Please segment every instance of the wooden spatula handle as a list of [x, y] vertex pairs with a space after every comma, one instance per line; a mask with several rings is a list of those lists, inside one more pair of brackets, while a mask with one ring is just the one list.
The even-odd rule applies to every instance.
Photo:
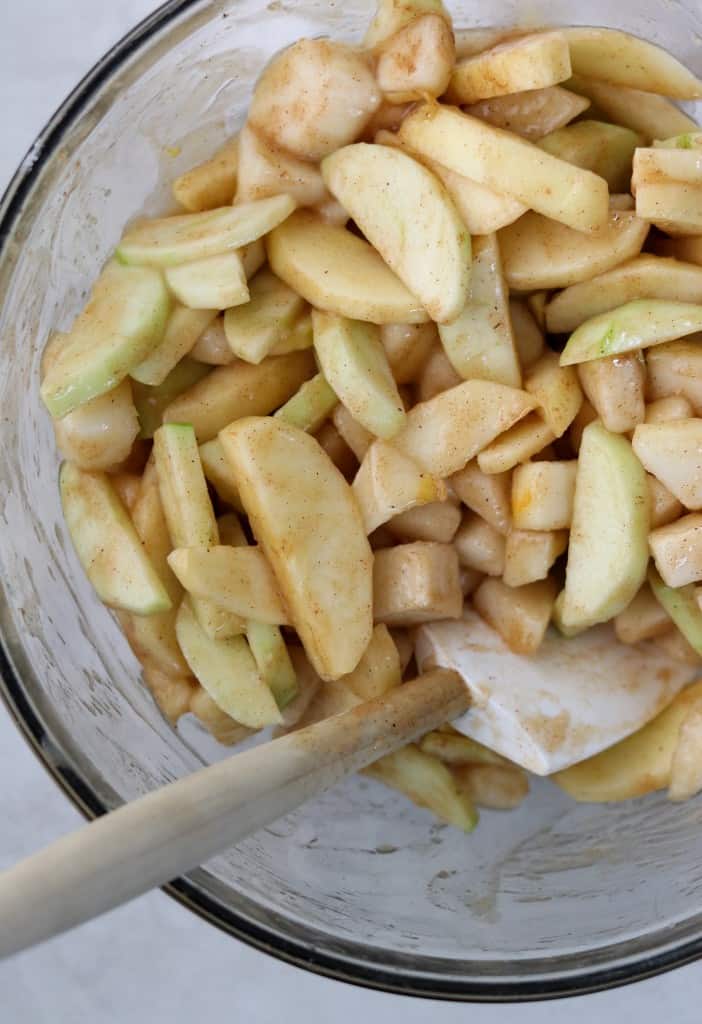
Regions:
[[374, 701], [201, 770], [110, 813], [0, 874], [0, 956], [7, 956], [94, 917], [164, 883], [208, 860], [331, 786], [344, 777], [466, 710], [470, 699], [461, 677], [452, 671], [436, 669]]

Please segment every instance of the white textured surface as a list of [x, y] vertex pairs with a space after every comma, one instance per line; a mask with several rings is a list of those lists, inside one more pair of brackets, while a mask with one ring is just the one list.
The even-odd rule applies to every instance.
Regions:
[[[124, 1024], [182, 1024], [235, 1018], [254, 1024], [286, 1020], [295, 1022], [383, 1020], [390, 1024], [418, 1024], [429, 1016], [440, 1024], [469, 1020], [475, 1024], [545, 1024], [566, 1019], [572, 1024], [595, 1020], [609, 1024], [633, 1013], [641, 1024], [667, 1019], [682, 1024], [697, 1022], [702, 994], [702, 963], [632, 987], [577, 1000], [528, 1006], [463, 1007], [409, 1000], [341, 985], [291, 968], [247, 948], [207, 925], [158, 892], [81, 929], [0, 966], [0, 1021], [4, 1024]], [[155, 6], [152, 0], [125, 0], [113, 5], [93, 0], [22, 0], [0, 5], [0, 109], [2, 113], [2, 144], [0, 148], [0, 190], [34, 137], [65, 94], [111, 43]], [[0, 708], [0, 752], [5, 769], [0, 778], [0, 868], [82, 822], [25, 746], [5, 712]]]

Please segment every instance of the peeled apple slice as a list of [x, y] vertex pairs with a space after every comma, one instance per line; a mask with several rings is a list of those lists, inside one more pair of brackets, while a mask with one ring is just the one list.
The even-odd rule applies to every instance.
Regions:
[[316, 308], [375, 323], [422, 323], [430, 319], [418, 300], [389, 268], [372, 246], [343, 227], [327, 223], [309, 211], [298, 211], [267, 237], [267, 248], [270, 265], [275, 274]]
[[427, 13], [440, 13], [451, 26], [451, 19], [441, 0], [379, 0], [375, 14], [367, 31], [364, 40], [364, 45], [369, 48], [374, 48], [403, 28], [417, 17]]
[[210, 211], [142, 221], [126, 231], [116, 251], [116, 257], [124, 263], [165, 267], [202, 259], [245, 246], [263, 236], [287, 218], [295, 208], [295, 201], [287, 194], [272, 197], [235, 206], [228, 206]]
[[242, 419], [229, 425], [218, 435], [233, 469], [243, 503], [256, 536], [274, 572], [293, 623], [317, 673], [324, 679], [337, 679], [355, 668], [371, 638], [373, 622], [372, 597], [372, 554], [352, 490], [316, 440], [309, 435], [272, 417]]
[[562, 32], [542, 32], [503, 42], [481, 53], [459, 61], [454, 69], [447, 93], [448, 102], [460, 104], [470, 104], [497, 96], [553, 86], [570, 78], [572, 72], [568, 43]]
[[177, 305], [171, 314], [161, 342], [147, 357], [144, 361], [130, 371], [132, 379], [145, 385], [160, 386], [183, 358], [187, 356], [203, 333], [212, 323], [217, 313], [216, 309], [189, 309], [184, 306]]
[[650, 92], [613, 85], [598, 80], [574, 76], [568, 83], [569, 88], [587, 98], [612, 121], [640, 133], [648, 140], [667, 138], [674, 134], [698, 130], [696, 123], [667, 98]]
[[282, 722], [281, 715], [271, 691], [262, 680], [246, 640], [239, 636], [224, 640], [211, 640], [201, 627], [187, 599], [182, 602], [176, 621], [176, 634], [183, 654], [192, 672], [219, 708], [242, 725], [257, 729]]
[[269, 269], [263, 269], [253, 278], [250, 285], [250, 301], [227, 310], [224, 316], [224, 329], [228, 343], [234, 355], [250, 363], [259, 364], [287, 334], [295, 321], [305, 308], [304, 300], [278, 278]]
[[322, 162], [322, 173], [327, 187], [341, 203], [385, 261], [417, 298], [435, 321], [442, 322], [455, 318], [465, 305], [469, 283], [471, 251], [470, 237], [450, 196], [434, 175], [406, 153], [386, 146], [360, 143], [342, 148]]
[[412, 508], [445, 500], [447, 496], [446, 486], [442, 481], [421, 470], [413, 461], [402, 454], [392, 445], [379, 440], [371, 445], [365, 455], [352, 485], [368, 535], [383, 523]]
[[274, 576], [262, 552], [257, 547], [216, 545], [209, 548], [199, 547], [177, 548], [168, 555], [168, 563], [185, 590], [198, 597], [205, 598], [243, 618], [273, 625], [287, 625], [289, 618], [282, 604]]
[[145, 552], [130, 518], [106, 474], [84, 472], [71, 463], [63, 463], [60, 473], [60, 489], [63, 512], [74, 547], [87, 576], [101, 600], [112, 607], [142, 615], [167, 611], [171, 606], [169, 595]]
[[623, 611], [637, 593], [645, 578], [649, 556], [648, 539], [650, 524], [650, 502], [646, 474], [625, 437], [608, 432], [599, 422], [592, 422], [583, 432], [578, 461], [565, 588], [560, 598], [559, 620], [566, 631], [585, 629], [597, 623], [607, 621]]
[[41, 396], [52, 417], [60, 418], [79, 406], [113, 389], [159, 344], [162, 339], [171, 305], [168, 291], [160, 273], [149, 268], [130, 268], [111, 261], [106, 267], [92, 290], [89, 302], [75, 321], [70, 332], [62, 336], [54, 336], [50, 363], [41, 386]]
[[315, 310], [312, 314], [315, 351], [324, 376], [335, 393], [356, 420], [374, 435], [389, 439], [402, 428], [406, 419], [404, 406], [393, 377], [377, 326]]
[[165, 269], [166, 280], [175, 297], [186, 307], [196, 310], [220, 310], [246, 303], [249, 298], [246, 276], [241, 258], [237, 252], [226, 252]]
[[646, 348], [686, 336], [702, 330], [702, 305], [660, 300], [637, 300], [586, 321], [573, 333], [561, 355], [561, 365], [568, 365]]

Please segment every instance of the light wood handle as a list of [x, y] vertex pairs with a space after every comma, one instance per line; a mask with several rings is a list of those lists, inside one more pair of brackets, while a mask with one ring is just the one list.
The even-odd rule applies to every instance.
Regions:
[[438, 668], [388, 693], [384, 697], [211, 766], [134, 801], [63, 838], [0, 875], [0, 957], [16, 952], [82, 923], [192, 869], [325, 790], [341, 779], [468, 709], [469, 694], [459, 674]]

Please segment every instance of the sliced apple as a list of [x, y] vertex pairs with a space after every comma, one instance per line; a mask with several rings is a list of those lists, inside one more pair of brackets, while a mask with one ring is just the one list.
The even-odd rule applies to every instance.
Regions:
[[50, 359], [44, 361], [45, 375], [41, 385], [41, 396], [52, 417], [60, 418], [79, 406], [115, 388], [162, 340], [170, 308], [169, 295], [161, 274], [149, 268], [128, 268], [111, 261], [105, 268], [94, 286], [87, 304], [67, 335], [54, 335], [50, 343]]
[[363, 700], [374, 700], [402, 683], [402, 673], [398, 651], [389, 630], [384, 624], [375, 625], [370, 642], [355, 670], [343, 678], [343, 683], [358, 697]]
[[225, 640], [212, 640], [202, 629], [189, 602], [186, 598], [181, 604], [176, 623], [177, 637], [185, 658], [192, 672], [219, 708], [242, 725], [256, 729], [279, 723], [282, 719], [273, 695], [261, 678], [246, 640], [242, 637], [235, 637]]
[[442, 478], [461, 469], [496, 437], [523, 417], [536, 406], [534, 399], [523, 391], [488, 381], [473, 380], [462, 383], [413, 408], [407, 415], [406, 425], [393, 439], [393, 445], [415, 461], [427, 472]]
[[169, 595], [146, 553], [126, 510], [119, 499], [108, 477], [103, 474], [88, 473], [67, 462], [62, 465], [60, 473], [60, 488], [63, 513], [76, 552], [90, 582], [103, 602], [113, 607], [141, 615], [148, 615], [169, 610], [171, 606]]
[[490, 380], [513, 387], [521, 387], [521, 371], [516, 351], [509, 309], [509, 299], [502, 271], [501, 257], [496, 235], [492, 234], [476, 239], [473, 244], [473, 260], [467, 302], [462, 312], [451, 323], [439, 325], [439, 334], [445, 350], [453, 366], [462, 378]]
[[303, 432], [269, 417], [238, 420], [220, 433], [220, 440], [233, 468], [241, 496], [255, 534], [274, 571], [294, 625], [319, 676], [336, 679], [354, 670], [370, 639], [372, 628], [372, 556], [359, 510], [349, 486], [315, 439]]
[[[190, 350], [190, 355], [192, 359], [210, 366], [227, 365], [234, 361], [234, 355], [227, 341], [224, 329], [222, 315], [216, 315], [214, 320], [204, 330]], [[195, 314], [203, 311], [189, 311]]]
[[551, 531], [569, 529], [571, 525], [577, 466], [576, 460], [556, 461], [531, 461], [515, 468], [512, 481], [512, 512], [514, 525], [517, 529]]
[[271, 269], [294, 290], [316, 308], [353, 318], [378, 323], [422, 323], [429, 319], [421, 304], [384, 262], [380, 255], [366, 242], [340, 226], [326, 223], [311, 212], [298, 211], [271, 234], [266, 242]]
[[689, 116], [679, 109], [668, 99], [650, 92], [607, 83], [578, 75], [570, 79], [567, 87], [586, 97], [612, 121], [642, 134], [647, 141], [669, 137], [676, 134], [696, 130], [698, 126]]
[[451, 320], [461, 312], [466, 301], [469, 282], [471, 247], [469, 235], [448, 193], [435, 176], [418, 162], [400, 150], [374, 144], [361, 143], [343, 148], [324, 160], [321, 170], [327, 187], [341, 203], [385, 261], [418, 299], [433, 319], [439, 322]]
[[257, 547], [217, 545], [209, 548], [199, 547], [175, 548], [168, 557], [168, 563], [185, 590], [197, 597], [205, 598], [245, 619], [275, 625], [289, 625], [289, 616], [282, 603], [274, 575], [263, 553]]
[[664, 49], [630, 34], [610, 28], [572, 27], [562, 30], [569, 44], [573, 73], [617, 85], [680, 99], [696, 99], [702, 97], [702, 82], [680, 62]]
[[[200, 459], [206, 479], [211, 484], [220, 500], [230, 505], [240, 513], [244, 511], [231, 467], [225, 456], [224, 451], [217, 437], [199, 446]], [[221, 544], [232, 544], [231, 540], [225, 540], [220, 531]]]
[[702, 235], [702, 186], [667, 181], [653, 184], [640, 184], [636, 190], [636, 208], [637, 216], [653, 223], [663, 231], [672, 236]]
[[696, 598], [696, 588], [692, 585], [673, 588], [665, 585], [656, 569], [650, 567], [648, 575], [648, 580], [655, 597], [660, 603], [693, 649], [702, 657], [702, 611]]
[[510, 470], [519, 463], [525, 462], [555, 440], [555, 434], [539, 412], [532, 412], [513, 425], [480, 451], [477, 458], [479, 468], [486, 474], [501, 474]]
[[202, 334], [213, 322], [217, 314], [216, 308], [190, 309], [178, 304], [173, 310], [169, 319], [161, 342], [147, 357], [144, 361], [130, 371], [130, 376], [135, 380], [145, 385], [160, 386], [178, 363], [191, 351]]
[[646, 367], [641, 353], [635, 352], [585, 362], [578, 365], [578, 378], [587, 398], [594, 408], [606, 429], [616, 433], [629, 433], [644, 421], [646, 413], [645, 399]]
[[196, 310], [221, 310], [247, 303], [249, 298], [249, 291], [241, 257], [236, 251], [221, 253], [216, 255], [166, 268], [164, 273], [168, 285], [175, 297], [186, 307]]
[[161, 383], [152, 387], [132, 380], [131, 388], [133, 399], [139, 418], [141, 438], [150, 439], [162, 423], [163, 412], [174, 399], [194, 385], [210, 372], [211, 368], [185, 356], [169, 373]]
[[565, 366], [594, 359], [643, 349], [686, 336], [702, 330], [702, 305], [651, 299], [632, 301], [616, 309], [592, 318], [581, 325], [571, 336], [561, 356], [561, 365]]
[[281, 711], [290, 705], [298, 695], [298, 680], [296, 672], [281, 631], [279, 627], [264, 623], [251, 621], [247, 625], [247, 640], [260, 674], [272, 693], [278, 707]]
[[268, 269], [263, 269], [252, 279], [250, 289], [250, 302], [227, 310], [224, 316], [224, 326], [226, 337], [234, 354], [247, 362], [257, 364], [265, 358], [285, 336], [305, 308], [304, 300]]
[[702, 415], [702, 347], [699, 343], [699, 335], [694, 336], [655, 347], [647, 352], [646, 359], [648, 376], [647, 385], [647, 398], [652, 400], [674, 396], [683, 396], [693, 409], [689, 415]]
[[537, 402], [544, 420], [553, 433], [554, 437], [560, 437], [572, 423], [581, 408], [583, 397], [577, 374], [572, 368], [560, 366], [557, 354], [548, 349], [544, 353], [530, 368], [525, 379], [524, 388]]
[[236, 190], [238, 159], [238, 140], [236, 137], [225, 143], [210, 159], [179, 176], [172, 184], [173, 198], [190, 212], [201, 212], [224, 206], [232, 202]]
[[202, 259], [239, 248], [260, 238], [286, 219], [295, 208], [295, 201], [286, 194], [235, 206], [227, 206], [205, 212], [141, 221], [126, 231], [116, 251], [117, 258], [127, 264], [140, 264], [158, 267], [166, 267]]
[[373, 612], [376, 622], [401, 627], [448, 618], [456, 619], [460, 617], [463, 606], [463, 596], [460, 585], [458, 556], [450, 544], [419, 541], [378, 550], [375, 554], [373, 569]]
[[461, 470], [450, 478], [450, 484], [459, 500], [504, 535], [509, 535], [512, 525], [511, 500], [511, 477], [509, 473], [495, 474], [490, 475], [483, 472], [475, 461], [471, 461]]
[[644, 580], [649, 557], [648, 546], [650, 507], [646, 475], [627, 440], [620, 435], [610, 433], [597, 421], [585, 428], [580, 446], [565, 585], [560, 610], [560, 620], [567, 630], [582, 629], [613, 618], [630, 603]]
[[419, 15], [396, 33], [381, 47], [376, 69], [376, 80], [387, 99], [394, 103], [403, 103], [440, 96], [444, 93], [449, 82], [455, 59], [455, 50], [452, 30], [445, 17], [440, 14], [428, 13]]
[[303, 383], [298, 391], [275, 413], [275, 417], [293, 426], [311, 433], [315, 433], [329, 417], [338, 403], [339, 399], [322, 373], [319, 373], [309, 380]]
[[635, 453], [648, 472], [652, 474], [690, 510], [702, 509], [702, 419], [691, 418], [665, 422], [640, 424], [636, 427], [632, 441]]
[[572, 72], [568, 42], [560, 31], [535, 34], [501, 42], [494, 47], [476, 55], [460, 60], [454, 69], [447, 92], [448, 102], [460, 104], [473, 104], [483, 99], [553, 86], [570, 78]]
[[604, 179], [551, 156], [527, 141], [452, 108], [425, 104], [412, 111], [403, 121], [399, 131], [400, 139], [412, 149], [441, 163], [448, 168], [497, 192], [507, 194], [544, 215], [567, 225], [578, 231], [589, 232], [605, 227], [608, 216], [608, 188]]
[[370, 445], [353, 482], [353, 490], [361, 511], [367, 533], [371, 533], [383, 523], [412, 508], [444, 500], [447, 494], [446, 488], [442, 481], [421, 470], [413, 461], [402, 454], [393, 446], [379, 440]]
[[490, 524], [477, 515], [467, 514], [454, 538], [454, 547], [458, 555], [460, 564], [463, 568], [495, 577], [501, 576], [504, 570], [505, 546], [505, 537]]
[[398, 391], [382, 344], [377, 326], [314, 310], [312, 314], [315, 350], [322, 370], [331, 387], [358, 422], [377, 437], [391, 438], [402, 428], [406, 419], [403, 403]]
[[569, 333], [594, 316], [607, 312], [637, 298], [645, 298], [702, 304], [702, 268], [693, 264], [647, 254], [643, 254], [589, 280], [571, 286], [553, 297], [546, 307], [546, 321], [548, 330], [553, 333]]
[[553, 220], [531, 212], [499, 232], [499, 240], [506, 280], [509, 288], [522, 292], [538, 289], [562, 288], [587, 280], [639, 255], [650, 226], [630, 211], [610, 210], [606, 224], [602, 229], [587, 236]]
[[434, 324], [415, 325], [409, 324], [388, 324], [381, 327], [381, 341], [385, 350], [393, 375], [398, 384], [408, 383], [418, 378], [438, 339], [437, 330]]
[[547, 152], [570, 163], [589, 170], [605, 179], [613, 193], [628, 193], [632, 174], [632, 163], [637, 146], [642, 144], [642, 136], [630, 129], [594, 120], [584, 120], [555, 131], [539, 140], [538, 145]]
[[589, 100], [557, 85], [542, 88], [536, 88], [483, 100], [466, 108], [466, 112], [487, 122], [531, 140], [539, 139], [563, 127], [589, 107]]
[[54, 423], [57, 447], [65, 458], [85, 471], [104, 471], [112, 469], [127, 459], [140, 429], [137, 411], [133, 402], [129, 380], [125, 380], [114, 389], [80, 406], [66, 416]]
[[688, 134], [676, 137], [686, 143], [686, 146], [673, 145], [667, 146], [660, 142], [655, 147], [638, 147], [634, 153], [633, 170], [631, 179], [632, 191], [635, 195], [639, 185], [673, 182], [695, 185], [702, 185], [702, 167], [700, 166], [699, 135]]
[[407, 25], [416, 18], [426, 13], [436, 13], [442, 15], [450, 27], [451, 19], [441, 0], [379, 0], [375, 14], [367, 31], [364, 40], [364, 45], [371, 49], [377, 47]]
[[649, 536], [649, 546], [657, 569], [665, 585], [672, 588], [684, 587], [689, 584], [702, 582], [702, 514], [698, 512], [683, 516], [675, 521], [652, 530]]
[[564, 531], [535, 531], [513, 530], [507, 535], [505, 548], [503, 580], [508, 587], [519, 587], [536, 581], [545, 579], [556, 560], [566, 549], [568, 544], [568, 533]]
[[482, 618], [500, 634], [511, 651], [518, 654], [533, 655], [540, 647], [550, 620], [557, 589], [555, 581], [546, 579], [519, 587], [509, 587], [501, 579], [487, 578], [480, 585], [472, 596], [474, 606]]
[[245, 125], [239, 136], [239, 149], [236, 199], [237, 203], [247, 202], [281, 194], [290, 195], [299, 206], [312, 206], [327, 201], [329, 197], [318, 167], [314, 164], [297, 158], [271, 145], [249, 126]]

